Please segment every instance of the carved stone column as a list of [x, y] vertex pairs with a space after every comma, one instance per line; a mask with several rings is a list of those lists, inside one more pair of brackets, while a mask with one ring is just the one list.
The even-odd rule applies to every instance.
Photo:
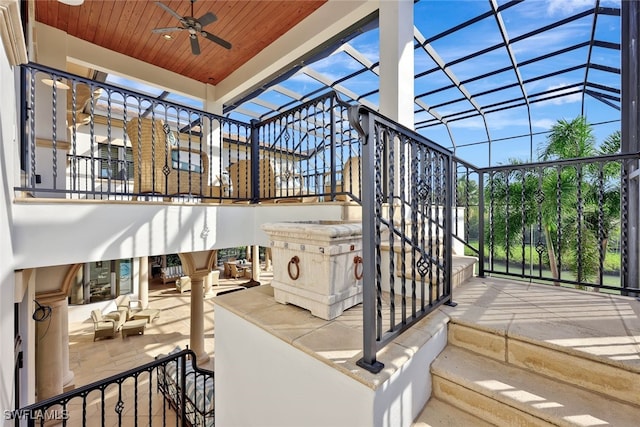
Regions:
[[69, 359], [69, 339], [68, 316], [68, 299], [64, 297], [58, 310], [60, 317], [62, 341], [62, 356], [61, 356], [63, 368], [63, 389], [66, 391], [73, 388], [74, 382], [74, 373], [70, 370]]
[[[37, 298], [39, 304], [43, 307], [50, 307], [51, 311], [47, 317], [43, 316], [42, 320], [36, 322], [36, 386], [37, 400], [40, 401], [62, 393], [64, 380], [63, 347], [64, 343], [62, 321], [61, 311], [67, 309], [66, 300], [64, 297], [53, 298]], [[45, 311], [40, 312], [36, 312], [36, 316], [41, 316]], [[66, 339], [68, 342], [68, 335]]]
[[179, 254], [185, 274], [189, 276], [191, 281], [191, 299], [190, 322], [190, 347], [196, 355], [196, 362], [201, 366], [209, 360], [209, 355], [205, 352], [204, 345], [204, 282], [214, 267], [217, 255], [215, 250]]
[[209, 360], [209, 356], [204, 349], [204, 285], [205, 275], [198, 273], [190, 276], [191, 282], [191, 290], [190, 335], [190, 348], [195, 352], [197, 364], [201, 366]]
[[209, 272], [205, 277], [204, 282], [204, 295], [205, 297], [214, 295], [213, 294], [212, 289], [212, 285], [213, 277], [212, 279], [213, 272]]

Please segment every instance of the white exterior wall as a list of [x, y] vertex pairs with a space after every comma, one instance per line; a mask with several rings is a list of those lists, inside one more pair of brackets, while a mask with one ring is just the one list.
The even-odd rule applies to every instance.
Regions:
[[[14, 304], [15, 285], [13, 245], [15, 238], [11, 225], [14, 215], [12, 211], [13, 188], [19, 177], [19, 159], [17, 155], [19, 146], [17, 101], [15, 89], [17, 69], [13, 69], [10, 65], [4, 47], [0, 51], [0, 109], [0, 204], [2, 202], [0, 218], [0, 346], [3, 350], [0, 356], [0, 410], [14, 409]], [[0, 417], [4, 418], [4, 413], [0, 413]]]
[[418, 349], [416, 353], [401, 368], [397, 370], [387, 382], [377, 390], [374, 405], [374, 418], [376, 427], [410, 427], [422, 410], [432, 393], [432, 380], [430, 370], [431, 364], [447, 345], [447, 326], [443, 325], [441, 329], [431, 337], [427, 343]]
[[246, 427], [260, 426], [265, 427], [315, 427], [374, 427], [373, 413], [374, 395], [373, 390], [293, 347], [243, 319], [216, 305], [215, 309], [216, 325], [216, 393], [215, 398], [216, 424], [223, 426]]
[[447, 328], [445, 324], [405, 363], [386, 381], [375, 389], [367, 386], [275, 336], [217, 304], [215, 308], [216, 326], [216, 358], [215, 362], [216, 382], [216, 422], [225, 426], [295, 427], [299, 426], [338, 427], [410, 427], [430, 397], [432, 389], [430, 365], [447, 344]]
[[207, 250], [246, 245], [267, 245], [269, 240], [259, 226], [265, 222], [319, 220], [339, 220], [341, 216], [341, 206], [334, 204], [277, 204], [253, 206], [243, 205], [172, 205], [149, 203], [126, 203], [91, 201], [62, 202], [42, 200], [32, 200], [15, 204], [14, 209], [15, 214], [13, 223], [15, 268], [25, 268], [85, 262]]

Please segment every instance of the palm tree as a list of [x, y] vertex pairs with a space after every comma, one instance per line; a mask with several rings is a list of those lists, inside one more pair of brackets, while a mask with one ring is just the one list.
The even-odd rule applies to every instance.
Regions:
[[[525, 166], [493, 174], [489, 181], [487, 200], [494, 208], [491, 213], [492, 226], [490, 232], [495, 243], [504, 247], [508, 254], [526, 239], [525, 227], [535, 226], [538, 230], [538, 240], [532, 243], [542, 260], [548, 262], [555, 284], [559, 285], [560, 271], [563, 265], [570, 267], [579, 281], [596, 275], [601, 278], [601, 267], [609, 236], [615, 230], [619, 216], [619, 182], [620, 168], [618, 163], [611, 162], [601, 167], [586, 165], [562, 165], [540, 168], [529, 168]], [[591, 157], [601, 154], [612, 154], [619, 151], [619, 133], [610, 135], [598, 151], [591, 127], [584, 117], [580, 116], [570, 121], [560, 120], [554, 125], [539, 153], [540, 160], [545, 161]], [[510, 160], [510, 164], [522, 163], [516, 160]], [[542, 256], [546, 250], [546, 259]]]
[[584, 116], [579, 116], [571, 121], [567, 121], [562, 119], [552, 126], [551, 130], [548, 136], [546, 145], [542, 146], [539, 157], [543, 161], [558, 159], [566, 159], [586, 157], [591, 157], [597, 154], [595, 146], [596, 141], [591, 127]]
[[[621, 210], [620, 206], [620, 184], [621, 168], [619, 162], [611, 162], [594, 172], [592, 182], [589, 188], [590, 192], [588, 196], [590, 201], [585, 217], [586, 222], [594, 232], [598, 229], [601, 238], [598, 255], [599, 267], [597, 274], [598, 285], [602, 285], [602, 259], [607, 252], [610, 238], [619, 225], [620, 214]], [[601, 155], [619, 154], [621, 147], [621, 131], [615, 131], [604, 140], [598, 151]]]

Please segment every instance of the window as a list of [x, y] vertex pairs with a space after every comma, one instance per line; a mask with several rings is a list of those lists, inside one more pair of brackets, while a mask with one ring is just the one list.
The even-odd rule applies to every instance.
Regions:
[[203, 169], [202, 160], [200, 154], [189, 151], [185, 151], [176, 149], [171, 150], [172, 164], [172, 168], [174, 169], [193, 172], [202, 173]]
[[129, 147], [105, 144], [99, 144], [100, 170], [100, 177], [120, 180], [133, 179], [133, 156], [132, 149]]
[[120, 295], [131, 294], [133, 290], [132, 259], [124, 259], [120, 260], [111, 260], [86, 263], [83, 269], [80, 270], [72, 287], [70, 298], [70, 304], [86, 304], [113, 299]]

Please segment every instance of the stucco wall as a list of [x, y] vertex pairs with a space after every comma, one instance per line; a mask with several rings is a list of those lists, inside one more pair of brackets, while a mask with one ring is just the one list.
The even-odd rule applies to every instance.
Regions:
[[341, 206], [329, 204], [274, 204], [263, 206], [233, 205], [171, 205], [151, 203], [79, 202], [59, 202], [33, 199], [27, 202], [19, 202], [14, 205], [15, 263], [21, 268], [35, 267], [183, 252], [189, 252], [247, 245], [268, 245], [268, 238], [259, 228], [260, 224], [267, 222], [295, 220], [340, 220]]
[[216, 323], [216, 397], [216, 424], [227, 426], [297, 427], [301, 426], [314, 427], [373, 427], [373, 411], [374, 391], [367, 387], [273, 336], [256, 326], [216, 305], [215, 313]]
[[[395, 368], [394, 372], [375, 387], [371, 384], [367, 385], [321, 361], [313, 355], [280, 339], [255, 323], [251, 322], [224, 307], [225, 302], [221, 301], [215, 306], [216, 329], [216, 353], [215, 358], [216, 386], [216, 422], [222, 425], [243, 426], [281, 426], [410, 427], [431, 395], [432, 388], [430, 365], [447, 344], [447, 326], [441, 317], [435, 316], [422, 322], [412, 341], [414, 347], [405, 354], [411, 354], [408, 360], [395, 359], [384, 362]], [[416, 338], [424, 339], [425, 332], [430, 336], [421, 345]], [[254, 296], [250, 303], [259, 307]], [[333, 336], [332, 340], [340, 340], [341, 336]], [[380, 360], [391, 356], [392, 350]]]
[[[14, 374], [13, 370], [14, 324], [14, 292], [15, 280], [13, 270], [13, 234], [10, 226], [13, 215], [12, 208], [12, 197], [17, 161], [15, 148], [18, 144], [17, 133], [15, 81], [14, 71], [9, 64], [4, 48], [0, 46], [0, 104], [0, 201], [1, 205], [0, 220], [0, 346], [3, 350], [0, 356], [0, 411], [9, 409], [13, 409], [14, 393], [13, 384]], [[4, 413], [0, 412], [0, 416], [4, 417]]]

